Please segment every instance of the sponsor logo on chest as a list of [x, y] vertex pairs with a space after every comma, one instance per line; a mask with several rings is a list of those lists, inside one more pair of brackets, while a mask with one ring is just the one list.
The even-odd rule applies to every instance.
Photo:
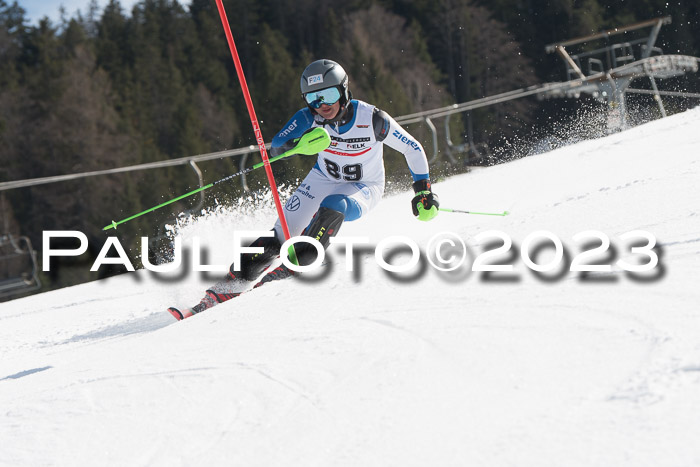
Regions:
[[372, 138], [366, 137], [344, 138], [336, 136], [331, 136], [332, 141], [331, 144], [332, 147], [343, 147], [347, 149], [354, 150], [358, 150], [362, 149], [367, 148]]
[[336, 141], [342, 143], [354, 143], [369, 142], [372, 140], [368, 137], [352, 138], [343, 138], [336, 136], [331, 135], [331, 139], [332, 141]]

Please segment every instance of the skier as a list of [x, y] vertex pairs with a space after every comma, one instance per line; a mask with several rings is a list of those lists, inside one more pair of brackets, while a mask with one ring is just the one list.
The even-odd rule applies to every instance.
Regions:
[[[285, 205], [284, 212], [291, 236], [306, 235], [317, 239], [325, 249], [344, 221], [354, 221], [366, 214], [378, 204], [384, 192], [385, 176], [383, 161], [383, 143], [400, 152], [405, 158], [414, 181], [413, 186], [415, 195], [411, 201], [412, 213], [421, 221], [431, 220], [438, 214], [439, 202], [437, 195], [432, 192], [427, 159], [423, 147], [388, 114], [370, 104], [352, 98], [346, 73], [339, 63], [322, 58], [309, 64], [301, 75], [301, 94], [307, 106], [298, 111], [273, 139], [269, 154], [276, 156], [290, 149], [308, 129], [324, 126], [331, 137], [331, 146], [318, 154], [317, 162]], [[246, 291], [280, 254], [280, 247], [285, 240], [279, 218], [274, 227], [273, 237], [260, 237], [249, 246], [264, 248], [262, 253], [241, 255], [240, 270], [234, 270], [234, 264], [225, 279], [207, 291], [201, 302], [192, 308], [181, 311], [175, 308], [168, 309], [179, 321], [237, 296]], [[308, 243], [300, 243], [295, 246], [299, 265], [310, 265], [316, 258], [316, 249]], [[293, 275], [293, 271], [282, 265], [268, 272], [254, 287]]]

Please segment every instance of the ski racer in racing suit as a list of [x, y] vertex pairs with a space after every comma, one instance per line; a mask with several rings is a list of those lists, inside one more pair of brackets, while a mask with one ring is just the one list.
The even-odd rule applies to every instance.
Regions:
[[[384, 194], [385, 172], [383, 161], [383, 144], [387, 145], [404, 155], [414, 181], [413, 186], [415, 195], [411, 202], [413, 214], [421, 221], [431, 220], [438, 214], [439, 199], [431, 190], [428, 162], [423, 147], [387, 113], [367, 103], [352, 98], [348, 85], [348, 76], [339, 64], [330, 60], [323, 59], [312, 62], [303, 72], [300, 85], [307, 107], [299, 110], [274, 138], [269, 153], [273, 156], [279, 155], [292, 147], [305, 131], [318, 126], [326, 127], [331, 139], [331, 146], [319, 153], [317, 162], [283, 207], [291, 236], [306, 235], [317, 239], [325, 249], [344, 221], [354, 221], [366, 214], [378, 204]], [[240, 270], [234, 270], [233, 264], [227, 278], [208, 290], [200, 303], [190, 310], [193, 314], [239, 295], [247, 289], [280, 254], [280, 247], [285, 240], [279, 218], [274, 227], [274, 237], [260, 237], [249, 246], [264, 248], [262, 253], [242, 254]], [[310, 265], [316, 257], [316, 248], [306, 242], [295, 246], [299, 265]], [[255, 286], [293, 275], [292, 271], [281, 265], [266, 274]], [[192, 315], [181, 316], [171, 311], [176, 318], [181, 319]]]

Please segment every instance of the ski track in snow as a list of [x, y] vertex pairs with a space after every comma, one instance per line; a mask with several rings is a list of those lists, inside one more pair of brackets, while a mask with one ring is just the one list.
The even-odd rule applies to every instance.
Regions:
[[[0, 465], [176, 465], [422, 466], [426, 465], [651, 466], [700, 465], [700, 449], [695, 439], [700, 430], [700, 327], [698, 279], [700, 248], [697, 184], [700, 179], [700, 108], [609, 136], [451, 178], [434, 185], [445, 207], [512, 212], [506, 218], [443, 213], [431, 223], [417, 223], [409, 213], [409, 193], [389, 197], [365, 219], [344, 225], [340, 235], [369, 237], [374, 244], [391, 235], [409, 235], [424, 249], [432, 235], [447, 231], [459, 234], [470, 246], [470, 262], [490, 241], [473, 240], [481, 232], [500, 229], [513, 239], [513, 252], [499, 258], [516, 264], [513, 273], [482, 275], [465, 269], [441, 274], [429, 267], [408, 281], [389, 277], [367, 254], [356, 262], [359, 272], [346, 272], [342, 250], [329, 250], [330, 273], [318, 280], [291, 280], [270, 284], [178, 324], [164, 310], [170, 305], [195, 304], [209, 283], [191, 275], [180, 281], [155, 280], [143, 271], [0, 304]], [[573, 234], [592, 229], [606, 233], [614, 247], [596, 260], [633, 259], [616, 237], [640, 228], [656, 235], [661, 264], [651, 276], [628, 275], [615, 266], [610, 273], [534, 275], [520, 261], [521, 242], [533, 231], [550, 230], [561, 239], [569, 256], [578, 253]], [[275, 213], [268, 205], [251, 215], [222, 208], [178, 227], [185, 244], [198, 235], [219, 263], [229, 262], [231, 230], [269, 229]]]

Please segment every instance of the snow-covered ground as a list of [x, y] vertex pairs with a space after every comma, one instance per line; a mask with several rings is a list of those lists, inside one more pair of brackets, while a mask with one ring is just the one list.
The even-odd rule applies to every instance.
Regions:
[[[180, 323], [164, 311], [171, 304], [195, 304], [208, 284], [189, 274], [179, 280], [159, 280], [144, 271], [0, 304], [0, 464], [11, 466], [64, 465], [446, 466], [450, 465], [625, 466], [700, 466], [700, 195], [700, 108], [613, 135], [435, 183], [443, 206], [478, 211], [511, 211], [507, 218], [445, 213], [430, 223], [418, 223], [410, 213], [408, 193], [388, 198], [366, 218], [343, 226], [340, 236], [369, 236], [374, 244], [391, 235], [407, 235], [425, 249], [431, 236], [448, 231], [464, 239], [470, 248], [467, 263], [456, 271], [440, 273], [430, 266], [397, 280], [378, 267], [371, 253], [361, 255], [356, 272], [346, 272], [342, 249], [331, 250], [331, 274], [316, 281], [291, 280], [270, 284]], [[561, 239], [569, 263], [594, 237], [573, 241], [575, 234], [595, 229], [611, 239], [611, 248], [586, 262], [613, 265], [612, 272], [594, 272], [585, 277], [561, 268], [538, 277], [520, 258], [524, 238], [545, 229]], [[247, 217], [221, 210], [181, 229], [185, 239], [200, 235], [214, 262], [228, 264], [232, 229], [269, 229], [274, 213], [268, 209]], [[513, 248], [492, 262], [515, 264], [514, 272], [487, 274], [469, 271], [476, 255], [497, 245], [494, 238], [474, 239], [479, 233], [497, 229], [513, 240]], [[614, 263], [620, 259], [633, 263], [649, 262], [644, 253], [635, 253], [619, 236], [640, 229], [656, 237], [659, 264], [649, 272], [630, 276]], [[553, 258], [553, 249], [527, 249], [540, 265]]]

